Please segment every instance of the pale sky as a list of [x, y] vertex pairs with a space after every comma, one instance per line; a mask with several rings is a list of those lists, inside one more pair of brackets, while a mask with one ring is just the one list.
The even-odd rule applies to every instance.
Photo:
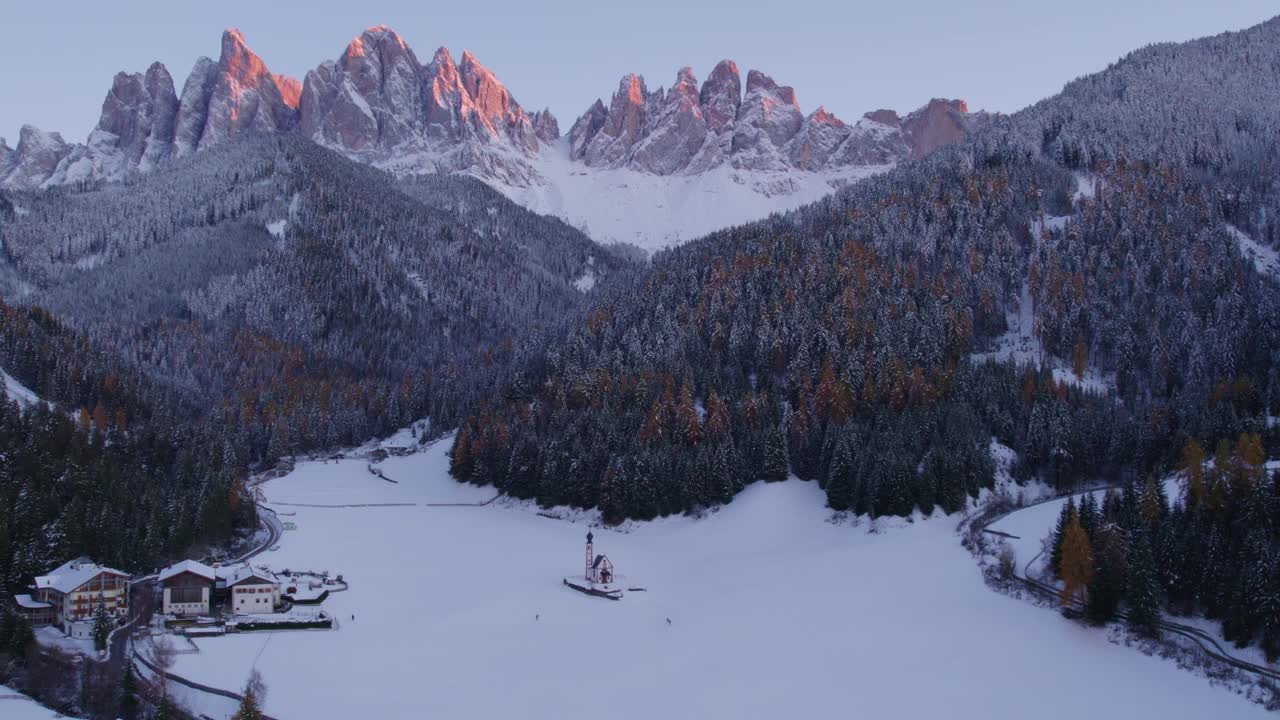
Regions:
[[198, 55], [217, 57], [221, 30], [235, 26], [272, 70], [299, 77], [326, 59], [335, 59], [363, 28], [384, 23], [398, 30], [424, 62], [443, 44], [458, 57], [468, 48], [502, 80], [526, 109], [552, 108], [564, 132], [596, 97], [608, 100], [624, 73], [642, 73], [650, 89], [671, 84], [679, 67], [692, 65], [700, 82], [720, 58], [733, 58], [743, 72], [755, 67], [794, 87], [805, 113], [821, 104], [847, 121], [880, 106], [908, 112], [934, 97], [964, 97], [972, 108], [1011, 112], [1054, 93], [1074, 77], [1101, 70], [1126, 52], [1152, 42], [1177, 41], [1248, 27], [1280, 13], [1277, 0], [1072, 0], [1066, 3], [1031, 0], [877, 0], [778, 0], [772, 3], [653, 0], [626, 3], [486, 0], [480, 2], [385, 0], [287, 2], [280, 0], [153, 1], [22, 0], [0, 6], [0, 65], [4, 70], [0, 133], [13, 146], [23, 123], [61, 132], [68, 141], [83, 141], [97, 120], [103, 98], [116, 71], [142, 72], [154, 59], [166, 63], [179, 90]]

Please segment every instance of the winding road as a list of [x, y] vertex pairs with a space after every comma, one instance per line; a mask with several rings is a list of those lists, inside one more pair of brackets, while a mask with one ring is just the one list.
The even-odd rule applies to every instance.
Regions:
[[[1250, 662], [1229, 654], [1216, 638], [1199, 628], [1162, 619], [1157, 625], [1162, 632], [1183, 637], [1192, 641], [1208, 656], [1237, 669], [1252, 673], [1258, 677], [1280, 682], [1280, 670]], [[1002, 537], [1010, 537], [1007, 533], [989, 529], [989, 526], [1015, 513], [1036, 506], [1107, 489], [1118, 489], [1120, 485], [1105, 485], [1074, 493], [1041, 500], [1019, 507], [1006, 510], [990, 506], [968, 521], [972, 532], [980, 532]], [[1040, 552], [1029, 560], [1019, 571], [1016, 567], [1012, 578], [1032, 592], [1055, 602], [1060, 602], [1058, 589], [1049, 584], [1029, 576], [1028, 571], [1044, 552]], [[1085, 603], [1074, 598], [1069, 605], [1074, 611], [1083, 612]], [[1128, 613], [1122, 610], [1117, 612], [1117, 619], [1124, 620], [1128, 619]]]

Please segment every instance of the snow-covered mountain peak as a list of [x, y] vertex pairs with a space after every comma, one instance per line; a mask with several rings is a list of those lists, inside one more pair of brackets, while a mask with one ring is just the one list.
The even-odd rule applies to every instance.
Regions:
[[349, 43], [343, 57], [348, 58], [362, 57], [368, 54], [388, 50], [393, 48], [401, 53], [412, 52], [398, 33], [388, 26], [384, 25], [378, 25], [366, 29]]
[[[624, 168], [661, 175], [700, 173], [727, 163], [736, 169], [761, 172], [840, 171], [851, 166], [882, 165], [922, 155], [967, 133], [968, 114], [962, 102], [938, 101], [902, 120], [893, 111], [875, 111], [877, 127], [849, 125], [822, 107], [805, 116], [794, 89], [755, 69], [748, 71], [745, 84], [733, 60], [722, 60], [699, 87], [692, 67], [681, 68], [670, 90], [649, 91], [641, 75], [623, 75], [607, 107], [598, 99], [572, 126], [568, 148], [571, 159], [593, 168]], [[787, 183], [769, 182], [770, 192], [786, 192]]]
[[833, 114], [828, 111], [824, 106], [820, 105], [817, 109], [806, 118], [806, 122], [832, 126], [837, 127], [845, 127], [845, 123]]
[[731, 60], [726, 59], [719, 62], [704, 82], [699, 93], [699, 103], [709, 130], [722, 138], [722, 150], [727, 151], [733, 125], [736, 119], [742, 98], [742, 87], [741, 78], [737, 65]]
[[234, 83], [252, 91], [272, 86], [279, 95], [279, 100], [288, 108], [297, 109], [302, 85], [297, 79], [271, 72], [264, 61], [249, 48], [242, 33], [238, 29], [228, 28], [222, 35], [219, 68], [223, 82]]
[[291, 130], [296, 124], [302, 86], [296, 79], [272, 73], [261, 58], [249, 48], [242, 33], [233, 28], [223, 32], [218, 63], [202, 58], [198, 60], [187, 80], [179, 104], [175, 142], [176, 154], [184, 155], [244, 134], [256, 134]]
[[217, 59], [199, 58], [178, 94], [168, 70], [157, 62], [144, 73], [119, 73], [105, 97], [101, 119], [84, 144], [68, 144], [57, 135], [27, 129], [17, 147], [0, 146], [0, 187], [38, 188], [78, 181], [113, 180], [245, 135], [294, 132], [348, 157], [402, 174], [463, 172], [477, 176], [530, 206], [590, 227], [604, 240], [624, 240], [652, 247], [814, 200], [852, 179], [960, 139], [974, 122], [963, 102], [938, 100], [903, 118], [893, 111], [875, 111], [851, 126], [821, 106], [805, 115], [792, 88], [753, 68], [745, 77], [732, 59], [719, 61], [700, 85], [693, 67], [681, 67], [668, 87], [651, 90], [640, 74], [625, 74], [607, 101], [597, 99], [572, 125], [562, 142], [559, 121], [547, 110], [527, 112], [500, 78], [467, 49], [456, 59], [445, 46], [421, 60], [403, 36], [384, 24], [363, 29], [334, 57], [309, 70], [302, 82], [273, 72], [235, 27], [222, 33]]
[[55, 171], [59, 163], [73, 150], [73, 146], [67, 144], [58, 132], [47, 132], [30, 125], [22, 125], [16, 147], [8, 155], [7, 160], [0, 158], [1, 167], [5, 170], [5, 175], [0, 182], [0, 186], [9, 187], [38, 187]]
[[799, 104], [794, 89], [789, 86], [779, 86], [772, 77], [761, 71], [753, 69], [748, 71], [746, 85], [746, 92], [748, 96], [755, 93], [798, 108]]

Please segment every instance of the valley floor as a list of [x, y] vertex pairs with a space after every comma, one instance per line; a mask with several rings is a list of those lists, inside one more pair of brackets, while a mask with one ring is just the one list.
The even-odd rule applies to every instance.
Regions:
[[[378, 466], [398, 484], [378, 479], [358, 460], [301, 463], [293, 473], [263, 486], [269, 502], [297, 526], [282, 537], [280, 550], [259, 557], [277, 568], [342, 572], [351, 590], [330, 596], [324, 606], [342, 621], [339, 630], [246, 634], [196, 641], [201, 652], [179, 655], [174, 672], [209, 685], [238, 690], [255, 663], [269, 687], [265, 710], [279, 718], [328, 717], [565, 718], [824, 717], [842, 715], [882, 718], [1227, 718], [1268, 717], [1263, 709], [1167, 662], [1109, 642], [1104, 634], [989, 589], [955, 533], [957, 518], [940, 517], [908, 523], [834, 523], [817, 485], [798, 481], [750, 486], [732, 504], [702, 519], [674, 518], [613, 530], [594, 528], [596, 549], [612, 558], [623, 585], [648, 588], [612, 603], [563, 588], [561, 578], [581, 571], [586, 523], [541, 517], [534, 506], [502, 500], [484, 507], [429, 507], [428, 502], [479, 502], [493, 497], [493, 490], [460, 485], [447, 477], [447, 440], [413, 456], [389, 459]], [[359, 507], [306, 507], [372, 503], [409, 503]]]

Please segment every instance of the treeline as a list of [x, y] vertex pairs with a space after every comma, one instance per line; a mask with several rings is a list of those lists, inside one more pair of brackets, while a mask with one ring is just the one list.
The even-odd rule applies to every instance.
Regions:
[[224, 542], [237, 529], [256, 527], [256, 511], [243, 486], [248, 460], [242, 443], [222, 426], [203, 419], [177, 394], [162, 390], [89, 347], [84, 340], [39, 309], [19, 309], [0, 304], [0, 362], [40, 398], [22, 403], [7, 397], [0, 404], [0, 585], [13, 592], [70, 557], [84, 554], [126, 570], [150, 569], [180, 555], [199, 542]]
[[1235, 443], [1219, 441], [1211, 462], [1206, 465], [1204, 449], [1192, 439], [1183, 451], [1185, 472], [1179, 498], [1171, 508], [1164, 484], [1153, 476], [1141, 484], [1127, 483], [1119, 491], [1108, 491], [1099, 503], [1091, 493], [1065, 503], [1052, 537], [1051, 569], [1064, 583], [1064, 598], [1082, 597], [1087, 618], [1099, 624], [1113, 620], [1121, 607], [1127, 611], [1127, 622], [1140, 633], [1157, 636], [1162, 610], [1178, 615], [1201, 614], [1221, 622], [1224, 638], [1241, 648], [1258, 642], [1270, 663], [1280, 658], [1280, 471], [1267, 475], [1263, 442], [1257, 434], [1242, 434]]
[[355, 163], [297, 137], [260, 137], [226, 144], [120, 184], [92, 185], [17, 196], [25, 211], [0, 225], [0, 237], [10, 263], [0, 263], [0, 284], [25, 303], [38, 303], [143, 374], [186, 393], [202, 411], [215, 413], [238, 434], [251, 459], [265, 461], [294, 453], [361, 442], [429, 416], [433, 433], [452, 427], [484, 398], [495, 393], [526, 342], [537, 342], [580, 313], [585, 297], [572, 283], [587, 271], [605, 279], [628, 265], [564, 223], [528, 212], [473, 179], [450, 177], [400, 181], [389, 174]]
[[[466, 422], [455, 443], [454, 476], [553, 504], [600, 505], [608, 518], [645, 517], [726, 501], [747, 482], [792, 473], [824, 484], [831, 507], [875, 514], [956, 509], [993, 480], [988, 446], [993, 436], [1019, 453], [1018, 477], [1039, 475], [1064, 488], [1081, 479], [1168, 467], [1189, 434], [1217, 438], [1265, 428], [1268, 407], [1278, 407], [1276, 286], [1255, 274], [1222, 229], [1202, 184], [1171, 168], [1129, 163], [1099, 169], [1101, 195], [1047, 208], [1074, 179], [1010, 146], [990, 145], [978, 157], [955, 154], [866, 183], [797, 215], [725, 232], [659, 256], [647, 276], [604, 296], [571, 339], [528, 367], [529, 379], [513, 383], [507, 399]], [[1024, 363], [974, 362], [973, 355], [1007, 338], [1023, 288], [1029, 290], [1043, 356], [1029, 355]], [[1086, 386], [1052, 358], [1073, 356], [1115, 386]], [[1043, 217], [1074, 211], [1070, 220], [1048, 228]]]

